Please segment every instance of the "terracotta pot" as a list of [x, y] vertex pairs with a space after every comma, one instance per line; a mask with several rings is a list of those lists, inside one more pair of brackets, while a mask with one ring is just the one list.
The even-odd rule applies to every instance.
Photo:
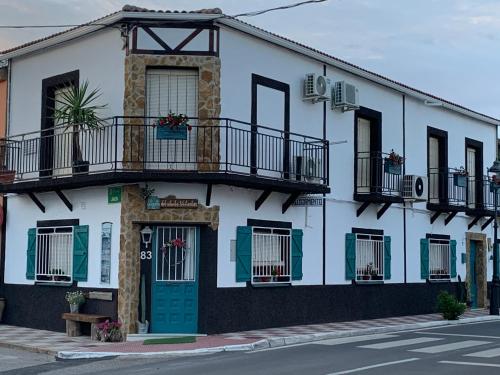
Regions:
[[6, 304], [6, 300], [4, 298], [0, 298], [0, 323], [2, 320], [3, 312]]

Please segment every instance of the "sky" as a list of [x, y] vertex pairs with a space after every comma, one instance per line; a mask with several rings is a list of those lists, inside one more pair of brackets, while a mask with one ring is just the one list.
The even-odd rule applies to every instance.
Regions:
[[[318, 49], [377, 73], [491, 116], [500, 118], [500, 0], [330, 0], [326, 2], [240, 19]], [[229, 15], [294, 3], [300, 0], [55, 0], [0, 0], [0, 25], [55, 24], [78, 24], [101, 17], [118, 10], [126, 3], [152, 9], [189, 10], [218, 7]], [[0, 29], [0, 50], [52, 33], [61, 29]]]

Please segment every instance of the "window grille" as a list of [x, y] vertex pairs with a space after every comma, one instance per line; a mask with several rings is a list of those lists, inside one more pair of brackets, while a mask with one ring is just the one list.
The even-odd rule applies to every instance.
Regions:
[[36, 280], [42, 282], [66, 282], [70, 283], [72, 280], [73, 254], [73, 227], [54, 227], [52, 228], [37, 228], [37, 235], [36, 260]]
[[356, 276], [357, 280], [384, 280], [384, 243], [382, 235], [358, 234], [356, 236]]
[[171, 282], [188, 281], [195, 281], [196, 269], [196, 229], [192, 227], [159, 227], [157, 237], [157, 281], [167, 281]]
[[252, 283], [259, 283], [272, 282], [281, 283], [291, 281], [291, 230], [287, 229], [265, 228], [254, 227], [252, 237]]
[[429, 279], [450, 279], [450, 240], [442, 240], [430, 239], [429, 244]]

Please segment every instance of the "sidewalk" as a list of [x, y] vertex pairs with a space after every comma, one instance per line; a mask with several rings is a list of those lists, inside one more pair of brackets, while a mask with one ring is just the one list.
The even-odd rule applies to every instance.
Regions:
[[123, 355], [169, 355], [173, 356], [203, 354], [225, 351], [248, 351], [266, 348], [308, 342], [337, 337], [343, 337], [406, 330], [490, 320], [500, 320], [500, 317], [493, 317], [488, 315], [488, 311], [481, 309], [466, 312], [459, 321], [446, 321], [438, 314], [432, 314], [357, 321], [308, 325], [266, 329], [197, 337], [196, 343], [182, 344], [171, 344], [143, 345], [143, 340], [120, 343], [103, 343], [91, 341], [89, 337], [67, 337], [65, 333], [53, 332], [13, 326], [0, 325], [0, 346], [25, 349], [31, 351], [52, 354], [60, 358], [70, 359], [83, 358], [94, 358]]

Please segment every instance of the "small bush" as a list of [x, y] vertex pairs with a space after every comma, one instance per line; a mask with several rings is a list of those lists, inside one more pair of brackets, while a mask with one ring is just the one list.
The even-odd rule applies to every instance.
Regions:
[[444, 319], [449, 320], [457, 320], [465, 312], [466, 308], [466, 304], [459, 302], [456, 297], [452, 295], [445, 291], [441, 291], [438, 296], [438, 300], [437, 307], [438, 311], [442, 314]]

